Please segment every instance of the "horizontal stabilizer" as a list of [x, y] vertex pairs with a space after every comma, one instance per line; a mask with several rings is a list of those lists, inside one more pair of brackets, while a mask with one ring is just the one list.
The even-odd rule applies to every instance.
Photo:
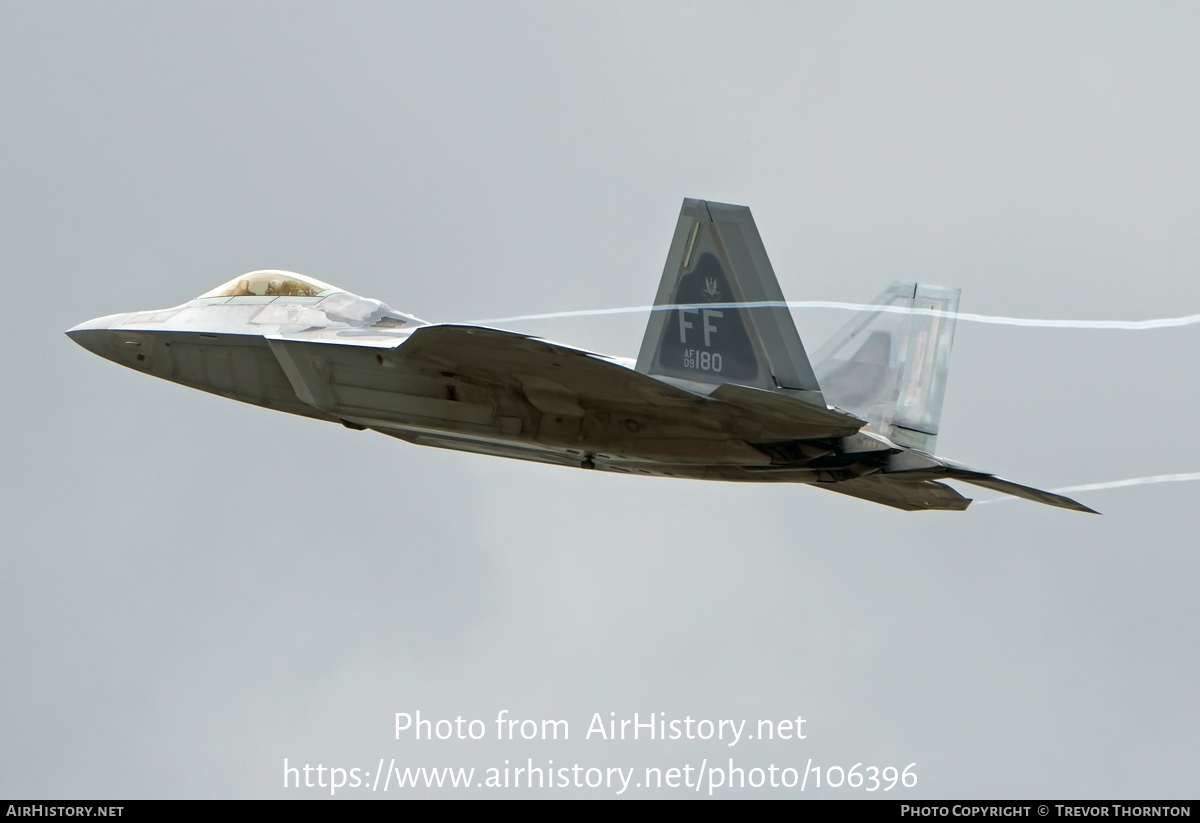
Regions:
[[899, 479], [942, 480], [957, 480], [1030, 501], [1081, 512], [1098, 513], [1094, 510], [1072, 499], [1059, 494], [1038, 489], [1009, 481], [986, 472], [976, 471], [940, 458], [923, 455], [913, 452], [906, 452], [893, 458], [884, 476]]
[[1081, 512], [1098, 514], [1100, 513], [1070, 498], [1054, 493], [1026, 486], [991, 475], [962, 471], [957, 471], [948, 478], [958, 480], [1005, 494], [1044, 504]]

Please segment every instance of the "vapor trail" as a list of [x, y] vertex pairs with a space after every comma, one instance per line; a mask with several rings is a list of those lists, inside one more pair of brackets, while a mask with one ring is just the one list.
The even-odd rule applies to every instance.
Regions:
[[[1098, 483], [1057, 488], [1050, 490], [1056, 493], [1060, 493], [1101, 490], [1151, 484], [1175, 482], [1184, 482], [1200, 480], [1200, 472], [1195, 472], [1141, 477]], [[1011, 497], [1005, 497], [980, 501], [975, 501], [975, 505], [980, 505], [1016, 499]]]
[[1053, 491], [1060, 493], [1099, 490], [1139, 485], [1174, 482], [1183, 482], [1200, 480], [1200, 472], [1173, 474], [1142, 477], [1100, 483], [1080, 485], [1055, 489]]
[[1200, 324], [1200, 314], [1171, 318], [1162, 318], [1136, 321], [1126, 320], [1083, 320], [1020, 318], [945, 311], [940, 310], [829, 301], [762, 301], [746, 303], [673, 304], [654, 306], [638, 306], [545, 313], [486, 319], [466, 322], [480, 325], [499, 324], [541, 320], [646, 313], [684, 309], [697, 310], [760, 308], [807, 308], [906, 314], [937, 317], [951, 317], [959, 321], [1023, 327], [1137, 331], [1180, 327]]

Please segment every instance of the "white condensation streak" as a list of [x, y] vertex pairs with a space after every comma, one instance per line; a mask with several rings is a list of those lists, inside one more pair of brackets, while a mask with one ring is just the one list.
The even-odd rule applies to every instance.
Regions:
[[[1100, 483], [1088, 484], [1057, 488], [1049, 490], [1055, 493], [1062, 493], [1103, 490], [1151, 484], [1178, 482], [1200, 481], [1200, 472], [1194, 472], [1140, 477]], [[1013, 500], [1018, 498], [1006, 497], [975, 501], [973, 505], [982, 505]]]
[[1171, 474], [1135, 478], [1092, 484], [1080, 485], [1055, 489], [1053, 491], [1057, 493], [1101, 490], [1131, 486], [1173, 482], [1184, 482], [1200, 480], [1200, 472], [1189, 473]]
[[[687, 309], [750, 309], [757, 308], [826, 309], [921, 315], [935, 317], [950, 317], [961, 322], [1035, 328], [1141, 331], [1184, 327], [1200, 324], [1200, 314], [1143, 320], [1086, 320], [1023, 318], [943, 311], [943, 310], [830, 301], [762, 301], [745, 303], [674, 304], [654, 306], [638, 306], [545, 313], [467, 321], [472, 324], [485, 325], [543, 320], [594, 317]], [[1057, 488], [1051, 491], [1057, 493], [1094, 491], [1162, 483], [1199, 481], [1200, 472], [1130, 478], [1114, 481]], [[1017, 499], [1006, 496], [999, 498], [973, 501], [976, 506]]]
[[544, 320], [590, 317], [670, 311], [682, 309], [750, 309], [757, 308], [826, 309], [921, 315], [935, 317], [951, 317], [960, 322], [1022, 327], [1075, 329], [1139, 331], [1182, 327], [1200, 324], [1200, 314], [1135, 321], [1129, 320], [1082, 320], [1023, 318], [951, 312], [941, 310], [827, 301], [764, 301], [745, 303], [674, 304], [655, 306], [637, 306], [524, 315], [462, 322], [475, 325], [487, 325]]

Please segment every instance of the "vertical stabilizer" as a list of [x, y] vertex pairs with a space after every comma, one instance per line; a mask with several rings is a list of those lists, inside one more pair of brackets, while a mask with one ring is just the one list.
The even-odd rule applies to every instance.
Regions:
[[[932, 285], [895, 282], [871, 304], [880, 308], [865, 310], [856, 315], [815, 354], [816, 372], [828, 402], [867, 421], [871, 426], [898, 444], [932, 453], [936, 443], [947, 378], [960, 290]], [[931, 310], [940, 314], [912, 313], [910, 309]]]
[[[782, 389], [792, 396], [825, 407], [821, 392], [748, 207], [685, 198], [654, 304], [671, 308], [652, 312], [635, 368], [641, 373], [710, 386], [729, 383], [771, 390]], [[777, 303], [750, 307], [742, 304]]]

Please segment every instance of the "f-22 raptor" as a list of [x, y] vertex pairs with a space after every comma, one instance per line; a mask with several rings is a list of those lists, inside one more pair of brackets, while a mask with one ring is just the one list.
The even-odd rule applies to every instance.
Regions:
[[301, 274], [274, 270], [249, 272], [175, 308], [101, 317], [70, 329], [67, 334], [87, 350], [137, 371], [255, 405], [383, 434], [416, 444], [621, 474], [723, 481], [806, 484], [907, 511], [966, 509], [971, 501], [941, 480], [959, 481], [1044, 504], [1085, 512], [1094, 511], [1067, 497], [1012, 482], [935, 455], [960, 290], [916, 283], [894, 283], [808, 359], [748, 207], [685, 199], [671, 246], [637, 361], [605, 356], [501, 329], [457, 324], [432, 324]]

